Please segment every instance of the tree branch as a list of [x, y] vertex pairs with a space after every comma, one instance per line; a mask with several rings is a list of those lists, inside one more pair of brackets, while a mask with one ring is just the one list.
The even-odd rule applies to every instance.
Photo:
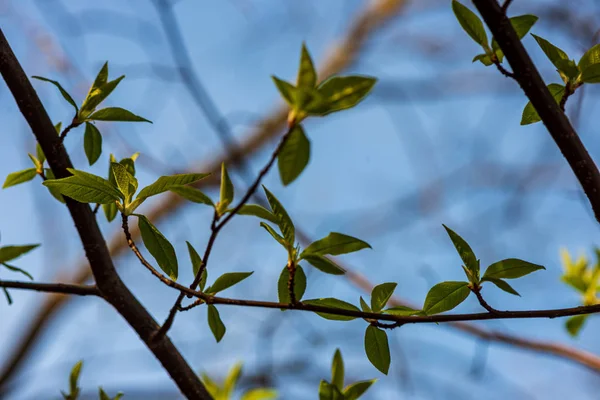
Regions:
[[43, 292], [87, 296], [91, 295], [96, 296], [101, 296], [101, 294], [97, 287], [92, 285], [77, 285], [58, 283], [38, 283], [34, 282], [8, 281], [0, 280], [0, 287], [11, 289], [19, 289]]
[[[108, 249], [89, 205], [80, 203], [66, 198], [67, 206], [79, 235], [98, 288], [103, 296], [125, 319], [135, 330], [161, 363], [185, 396], [191, 399], [211, 399], [211, 397], [195, 373], [186, 362], [172, 343], [167, 337], [157, 343], [151, 343], [151, 336], [159, 328], [154, 320], [123, 283], [116, 272]], [[17, 104], [41, 147], [54, 174], [59, 179], [70, 175], [66, 168], [71, 168], [72, 164], [60, 139], [57, 135], [51, 120], [14, 54], [2, 31], [0, 29], [0, 71]], [[5, 374], [0, 381], [0, 385], [5, 381]]]
[[600, 222], [600, 172], [578, 135], [563, 111], [553, 98], [517, 35], [504, 11], [496, 0], [473, 0], [474, 3], [499, 45], [511, 67], [515, 78], [535, 108], [546, 127], [579, 181], [592, 207], [597, 221]]

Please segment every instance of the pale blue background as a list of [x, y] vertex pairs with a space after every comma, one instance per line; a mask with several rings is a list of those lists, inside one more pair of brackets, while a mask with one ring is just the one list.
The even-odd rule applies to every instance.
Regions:
[[[490, 303], [502, 309], [536, 309], [580, 305], [577, 294], [560, 282], [560, 248], [591, 255], [598, 238], [598, 227], [571, 171], [542, 125], [518, 126], [526, 99], [516, 84], [493, 69], [470, 63], [478, 48], [460, 29], [451, 12], [449, 1], [418, 1], [372, 38], [351, 71], [381, 78], [372, 96], [356, 109], [305, 123], [312, 145], [311, 162], [299, 180], [284, 190], [274, 169], [265, 181], [301, 228], [318, 238], [333, 230], [361, 237], [374, 248], [339, 258], [375, 283], [398, 281], [397, 296], [421, 304], [429, 287], [440, 281], [463, 279], [460, 262], [442, 227], [443, 222], [465, 236], [485, 265], [502, 258], [517, 257], [547, 266], [546, 270], [513, 283], [524, 297], [516, 298], [491, 287], [483, 292]], [[480, 342], [443, 325], [406, 326], [391, 333], [392, 365], [387, 378], [370, 366], [362, 348], [365, 322], [331, 323], [311, 314], [219, 307], [228, 335], [217, 345], [207, 327], [204, 307], [179, 315], [170, 336], [195, 369], [221, 378], [235, 361], [243, 359], [248, 375], [271, 370], [282, 399], [314, 399], [320, 379], [329, 379], [329, 364], [336, 346], [343, 351], [349, 380], [379, 378], [365, 399], [525, 399], [598, 398], [599, 376], [572, 362], [497, 344]], [[140, 150], [139, 183], [148, 185], [159, 175], [212, 159], [224, 151], [220, 141], [179, 80], [155, 9], [150, 1], [0, 0], [0, 24], [28, 74], [60, 80], [79, 102], [105, 59], [110, 61], [110, 76], [128, 75], [108, 101], [151, 119], [155, 124], [98, 124], [104, 135], [104, 153], [98, 164], [89, 170], [83, 153], [81, 128], [68, 135], [67, 146], [77, 167], [105, 175], [109, 151], [122, 158]], [[355, 0], [268, 1], [264, 0], [172, 1], [196, 73], [240, 140], [248, 134], [254, 120], [270, 113], [279, 100], [270, 74], [293, 80], [301, 43], [305, 40], [317, 64], [368, 2]], [[100, 384], [113, 394], [122, 389], [127, 399], [178, 398], [177, 388], [122, 318], [97, 298], [73, 300], [52, 323], [13, 383], [10, 399], [58, 398], [60, 389], [66, 389], [68, 370], [79, 358], [85, 361], [81, 385], [91, 399]], [[43, 282], [75, 268], [83, 255], [67, 211], [37, 182], [0, 191], [0, 228], [2, 244], [43, 243], [42, 247], [16, 263]], [[234, 297], [276, 300], [276, 281], [286, 256], [252, 218], [239, 217], [226, 228], [216, 244], [209, 268], [211, 279], [226, 271], [255, 271], [254, 276], [225, 294]], [[593, 1], [539, 1], [513, 3], [512, 14], [535, 13], [543, 18], [533, 29], [578, 59], [600, 25], [598, 7]], [[0, 176], [29, 167], [27, 153], [34, 151], [34, 140], [4, 83], [0, 87]], [[551, 340], [599, 353], [597, 318], [591, 318], [579, 339], [570, 339], [560, 320], [489, 321], [477, 324], [532, 339]], [[158, 227], [177, 245], [182, 283], [192, 279], [184, 240], [203, 250], [207, 239], [211, 210], [191, 204]], [[124, 280], [158, 320], [162, 321], [177, 294], [148, 274], [131, 256], [115, 261]], [[41, 300], [40, 294], [13, 290], [14, 305], [0, 301], [0, 364]], [[584, 95], [576, 127], [593, 157], [600, 158], [597, 126], [598, 88], [587, 87], [569, 100], [568, 111], [573, 112]], [[343, 278], [310, 271], [306, 298], [335, 296], [357, 304], [362, 293]], [[33, 82], [53, 120], [67, 122], [72, 111], [51, 85]], [[560, 79], [530, 36], [524, 42], [549, 84]], [[263, 166], [275, 143], [250, 157], [252, 176]], [[462, 312], [480, 311], [478, 303], [471, 298], [457, 309]], [[100, 218], [107, 238], [119, 230], [118, 222], [108, 225]], [[63, 54], [76, 69], [64, 71], [56, 62]], [[244, 184], [237, 171], [234, 175], [237, 193], [243, 193]], [[574, 13], [571, 21], [557, 11], [569, 8]], [[2, 279], [21, 278], [2, 270]]]

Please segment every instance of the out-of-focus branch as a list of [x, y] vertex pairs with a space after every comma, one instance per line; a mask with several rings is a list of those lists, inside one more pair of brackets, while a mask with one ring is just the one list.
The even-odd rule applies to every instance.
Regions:
[[[377, 0], [371, 2], [358, 16], [351, 25], [348, 31], [338, 44], [334, 45], [319, 71], [320, 76], [326, 76], [338, 73], [351, 65], [357, 59], [367, 40], [387, 22], [400, 13], [409, 2], [405, 0]], [[11, 378], [29, 352], [46, 325], [59, 309], [66, 303], [64, 297], [52, 296], [41, 301], [38, 313], [31, 316], [32, 322], [28, 328], [21, 334], [24, 339], [14, 347], [14, 351], [0, 373], [0, 387]], [[239, 154], [249, 155], [257, 152], [276, 135], [282, 131], [287, 119], [287, 107], [280, 105], [258, 123], [256, 127], [239, 147]], [[181, 208], [183, 201], [179, 196], [171, 195], [165, 195], [163, 200], [145, 214], [150, 219], [155, 222], [162, 220]], [[218, 182], [217, 177], [221, 163], [232, 164], [235, 157], [223, 156], [192, 170], [214, 171], [213, 177], [200, 181], [199, 187], [215, 186]], [[115, 234], [109, 242], [109, 250], [113, 257], [119, 256], [127, 250], [128, 246], [120, 234]], [[80, 284], [85, 282], [91, 278], [87, 262], [78, 267], [71, 283]], [[131, 232], [133, 238], [139, 237], [139, 230], [135, 227]]]

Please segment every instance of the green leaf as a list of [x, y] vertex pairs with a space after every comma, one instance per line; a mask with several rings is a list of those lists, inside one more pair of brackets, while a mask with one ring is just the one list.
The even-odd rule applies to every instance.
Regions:
[[345, 400], [344, 396], [336, 386], [323, 380], [321, 380], [319, 388], [319, 400]]
[[600, 83], [600, 64], [594, 64], [588, 67], [582, 72], [581, 79], [584, 83]]
[[201, 380], [205, 386], [210, 395], [216, 398], [218, 397], [220, 390], [220, 389], [217, 383], [213, 380], [206, 374], [202, 372], [201, 376]]
[[81, 371], [83, 365], [83, 361], [78, 361], [73, 367], [70, 374], [69, 380], [69, 384], [70, 394], [74, 395], [74, 399], [78, 397], [79, 391], [78, 383]]
[[198, 181], [210, 175], [211, 174], [193, 173], [186, 174], [179, 174], [168, 176], [161, 176], [152, 184], [142, 189], [136, 197], [136, 199], [144, 199], [170, 190], [174, 187], [190, 184]]
[[114, 220], [118, 213], [118, 209], [117, 208], [116, 203], [112, 202], [114, 203], [102, 204], [103, 211], [108, 222], [110, 222]]
[[427, 294], [423, 309], [424, 312], [429, 315], [437, 314], [451, 310], [464, 301], [470, 295], [469, 282], [446, 281], [438, 284], [432, 287]]
[[36, 177], [37, 173], [36, 168], [27, 169], [9, 174], [6, 179], [2, 187], [3, 189], [23, 183], [30, 181]]
[[95, 175], [72, 169], [67, 169], [74, 175], [66, 178], [47, 180], [43, 182], [44, 185], [62, 194], [82, 203], [94, 203], [105, 204], [119, 200], [121, 194], [117, 187], [105, 179]]
[[344, 379], [345, 371], [343, 359], [340, 350], [336, 349], [333, 357], [331, 370], [332, 374], [331, 383], [337, 387], [340, 391], [343, 390], [344, 384]]
[[[523, 111], [522, 118], [520, 125], [526, 125], [541, 121], [538, 113], [535, 109], [531, 102], [528, 102]], [[565, 92], [565, 87], [562, 85], [553, 83], [547, 86], [551, 94], [554, 98], [557, 104], [559, 104]]]
[[310, 103], [305, 107], [305, 111], [311, 115], [324, 116], [331, 113], [354, 107], [364, 99], [369, 93], [377, 81], [377, 79], [369, 76], [360, 76], [332, 77], [321, 83], [317, 89], [320, 96], [318, 100]]
[[31, 280], [35, 279], [33, 277], [33, 276], [26, 271], [22, 269], [5, 263], [1, 263], [1, 265], [14, 272], [20, 273], [26, 276]]
[[[202, 264], [202, 261], [200, 256], [192, 245], [187, 241], [186, 242], [190, 259], [192, 266], [194, 278], [195, 277], [197, 276], [199, 271]], [[203, 286], [202, 289], [203, 291]]]
[[374, 287], [371, 294], [371, 307], [373, 312], [377, 313], [381, 311], [386, 305], [397, 285], [397, 283], [384, 283]]
[[373, 312], [373, 311], [370, 307], [364, 300], [361, 295], [360, 300], [360, 305], [363, 312]]
[[471, 248], [465, 240], [459, 235], [445, 225], [442, 225], [445, 229], [453, 243], [465, 266], [472, 275], [473, 279], [468, 276], [469, 280], [477, 283], [479, 280], [480, 271], [479, 270], [479, 263], [474, 253]]
[[58, 123], [54, 125], [55, 129], [57, 133], [57, 135], [59, 135], [60, 137], [62, 125], [62, 122], [58, 122]]
[[387, 335], [386, 332], [372, 325], [370, 325], [366, 328], [364, 345], [366, 354], [370, 362], [381, 372], [386, 375], [387, 375], [391, 361]]
[[130, 184], [135, 178], [127, 171], [126, 167], [119, 163], [114, 163], [114, 161], [111, 165], [111, 174], [117, 187], [122, 195], [122, 198], [127, 200], [126, 203], [127, 204], [129, 198], [134, 194], [133, 190], [137, 189], [137, 182], [133, 185], [135, 188], [131, 187], [130, 189]]
[[325, 273], [336, 275], [344, 275], [345, 271], [342, 267], [338, 266], [334, 261], [324, 256], [313, 254], [308, 254], [302, 258], [312, 265], [316, 268]]
[[[65, 200], [64, 198], [57, 189], [48, 187], [48, 190], [52, 196], [60, 202], [65, 204]], [[53, 173], [51, 169], [47, 168], [45, 170], [44, 168], [46, 178], [49, 180], [55, 179], [54, 173]]]
[[573, 337], [577, 337], [581, 330], [589, 315], [577, 315], [568, 318], [565, 323], [565, 326], [569, 334]]
[[216, 307], [212, 304], [208, 304], [208, 323], [211, 330], [217, 342], [220, 342], [226, 332], [226, 328], [221, 319], [218, 311]]
[[268, 221], [276, 224], [278, 220], [273, 213], [263, 207], [259, 205], [251, 204], [245, 204], [238, 210], [237, 215], [245, 215], [254, 216]]
[[400, 316], [409, 316], [418, 315], [424, 313], [420, 310], [416, 310], [410, 307], [404, 306], [395, 306], [384, 310], [384, 312], [391, 315]]
[[85, 100], [83, 104], [80, 112], [78, 116], [81, 120], [88, 118], [89, 114], [93, 112], [99, 104], [107, 98], [125, 76], [124, 75], [112, 81], [103, 83], [99, 86], [95, 86], [96, 82], [94, 84]]
[[487, 66], [493, 65], [490, 55], [483, 53], [484, 54], [479, 54], [474, 57], [472, 61], [472, 62], [479, 61], [484, 65]]
[[196, 203], [208, 205], [214, 207], [214, 204], [210, 198], [201, 191], [193, 187], [187, 186], [172, 186], [169, 190], [179, 195], [189, 201]]
[[512, 279], [519, 278], [538, 270], [545, 269], [545, 267], [518, 259], [510, 258], [494, 263], [487, 268], [482, 279], [490, 278], [501, 279]]
[[585, 71], [589, 66], [600, 63], [600, 44], [596, 44], [588, 50], [586, 52], [581, 58], [578, 65], [581, 71]]
[[258, 388], [256, 389], [252, 389], [243, 394], [240, 400], [272, 400], [277, 398], [277, 391], [273, 389]]
[[264, 190], [272, 211], [277, 219], [277, 224], [279, 227], [288, 246], [291, 247], [295, 244], [295, 228], [293, 223], [289, 216], [284, 208], [274, 195], [263, 186], [263, 190]]
[[213, 284], [213, 285], [206, 289], [206, 292], [212, 294], [216, 294], [242, 281], [254, 273], [252, 272], [238, 272], [234, 273], [226, 273], [220, 276]]
[[452, 3], [452, 9], [458, 21], [464, 30], [471, 38], [485, 49], [489, 48], [487, 44], [488, 40], [487, 35], [482, 22], [479, 17], [468, 8], [457, 1], [453, 0]]
[[294, 126], [293, 130], [287, 139], [278, 155], [278, 167], [279, 173], [282, 183], [286, 186], [293, 182], [302, 172], [308, 163], [310, 156], [310, 142], [306, 136], [301, 125], [298, 124]]
[[293, 85], [286, 81], [282, 80], [277, 77], [273, 75], [272, 79], [281, 95], [291, 108], [295, 108], [297, 101], [297, 89]]
[[[537, 16], [528, 14], [510, 18], [511, 24], [518, 36], [521, 40], [528, 33], [532, 26], [536, 23], [539, 18]], [[492, 51], [500, 50], [498, 44], [494, 38], [492, 41]]]
[[[351, 304], [335, 298], [322, 298], [318, 299], [304, 300], [303, 304], [322, 306], [335, 308], [343, 310], [352, 311], [360, 311], [357, 307]], [[332, 314], [320, 312], [315, 312], [323, 318], [331, 320], [348, 321], [358, 318], [357, 317]]]
[[531, 34], [537, 42], [540, 47], [546, 55], [550, 61], [554, 64], [556, 68], [560, 70], [560, 65], [557, 61], [564, 60], [568, 60], [568, 55], [564, 51], [550, 43], [550, 42], [534, 34]]
[[95, 112], [88, 117], [87, 116], [87, 120], [107, 121], [124, 122], [147, 122], [152, 123], [152, 121], [146, 119], [140, 116], [136, 115], [129, 111], [125, 109], [118, 107], [108, 107], [103, 109], [102, 109]]
[[[290, 304], [291, 300], [289, 294], [288, 284], [289, 280], [289, 271], [286, 265], [283, 269], [280, 275], [278, 282], [278, 298], [280, 303], [285, 304]], [[294, 293], [296, 297], [296, 301], [300, 301], [305, 292], [307, 284], [306, 277], [305, 273], [300, 265], [296, 266], [296, 270], [294, 278]]]
[[279, 243], [285, 248], [287, 248], [286, 242], [285, 242], [284, 238], [279, 235], [271, 226], [261, 221], [260, 226], [262, 227]]
[[76, 113], [78, 113], [78, 108], [75, 102], [69, 93], [63, 88], [59, 82], [52, 80], [39, 76], [32, 76], [32, 78], [51, 83], [56, 86], [59, 90], [64, 99], [75, 108]]
[[86, 122], [84, 137], [84, 149], [90, 166], [96, 162], [100, 156], [102, 151], [102, 137], [99, 131], [96, 126], [88, 122]]
[[101, 388], [103, 387], [99, 387], [99, 400], [111, 400], [107, 393]]
[[34, 165], [37, 173], [38, 169], [40, 171], [43, 169], [42, 164], [37, 158], [32, 155], [33, 154], [28, 153], [28, 155], [30, 159]]
[[36, 143], [36, 154], [37, 158], [42, 165], [42, 167], [46, 159], [45, 155], [39, 143]]
[[486, 281], [488, 281], [492, 283], [502, 290], [508, 293], [518, 296], [520, 296], [520, 294], [505, 281], [501, 279], [491, 278], [486, 278]]
[[241, 374], [242, 364], [238, 361], [231, 369], [225, 379], [223, 387], [225, 394], [228, 398], [232, 395]]
[[141, 233], [142, 239], [147, 249], [155, 259], [161, 268], [172, 280], [176, 281], [178, 274], [178, 263], [175, 251], [172, 245], [165, 237], [144, 215], [136, 214], [138, 218], [138, 227]]
[[317, 79], [317, 75], [315, 70], [314, 65], [305, 43], [302, 44], [301, 56], [297, 79], [297, 87], [300, 88], [309, 87], [307, 88], [312, 88], [316, 86]]
[[217, 206], [217, 212], [221, 215], [227, 210], [228, 206], [233, 202], [234, 196], [234, 187], [232, 182], [230, 179], [228, 172], [226, 168], [225, 163], [222, 163], [221, 168], [221, 174], [220, 195], [219, 202]]
[[339, 255], [357, 251], [367, 248], [372, 248], [369, 244], [361, 240], [348, 235], [335, 232], [331, 232], [328, 236], [314, 242], [307, 247], [301, 254], [300, 258], [304, 258], [305, 256], [310, 254], [323, 255]]
[[373, 380], [361, 381], [348, 385], [343, 392], [344, 396], [344, 400], [356, 400], [366, 392], [378, 379], [371, 379]]

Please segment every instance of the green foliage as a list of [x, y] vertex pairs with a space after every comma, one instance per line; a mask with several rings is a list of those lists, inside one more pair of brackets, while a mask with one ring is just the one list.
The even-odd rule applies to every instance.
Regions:
[[101, 386], [99, 389], [99, 400], [119, 400], [123, 397], [123, 393], [121, 392], [117, 393], [117, 395], [116, 396], [111, 398], [103, 389]]
[[589, 316], [590, 315], [577, 315], [568, 318], [565, 323], [565, 327], [568, 333], [573, 337], [577, 337], [579, 334]]
[[147, 122], [152, 123], [151, 121], [139, 116], [134, 114], [128, 110], [118, 107], [108, 107], [97, 111], [90, 115], [87, 119], [94, 121], [102, 121], [125, 122]]
[[75, 108], [75, 112], [78, 113], [79, 111], [77, 106], [71, 95], [65, 90], [59, 82], [52, 80], [39, 76], [32, 76], [32, 78], [51, 83], [58, 88], [61, 94], [65, 100]]
[[[202, 373], [201, 379], [211, 396], [216, 400], [232, 400], [232, 397], [236, 390], [236, 387], [242, 374], [242, 363], [236, 363], [230, 370], [222, 384], [218, 383], [207, 375]], [[252, 388], [241, 394], [240, 400], [272, 400], [277, 398], [277, 390], [266, 388]]]
[[335, 385], [340, 391], [343, 390], [345, 370], [344, 372], [344, 364], [340, 350], [336, 349], [333, 357], [331, 371], [332, 372], [331, 383]]
[[84, 137], [84, 150], [90, 166], [96, 162], [100, 156], [102, 151], [102, 137], [99, 131], [93, 123], [86, 122]]
[[368, 243], [354, 237], [335, 232], [331, 232], [329, 235], [310, 244], [302, 253], [300, 257], [301, 259], [308, 255], [339, 255], [348, 253], [371, 247]]
[[[522, 114], [521, 125], [526, 125], [541, 121], [541, 119], [538, 113], [535, 109], [531, 102], [528, 102], [524, 109]], [[565, 86], [558, 84], [555, 83], [548, 85], [548, 89], [555, 100], [558, 105], [565, 93]]]
[[438, 314], [453, 309], [465, 300], [470, 295], [469, 282], [464, 282], [448, 281], [437, 284], [430, 289], [426, 297], [423, 308], [423, 311], [428, 315]]
[[[186, 242], [190, 259], [192, 265], [193, 273], [194, 276], [197, 276], [198, 273], [202, 264], [202, 261], [200, 256], [192, 245], [187, 241]], [[204, 288], [201, 284], [201, 291]]]
[[303, 43], [302, 46], [300, 63], [298, 71], [297, 82], [297, 87], [302, 88], [315, 88], [317, 81], [317, 74], [311, 57], [305, 43]]
[[467, 242], [459, 235], [445, 225], [443, 225], [454, 245], [464, 264], [464, 269], [469, 281], [476, 285], [479, 283], [480, 273], [480, 265], [473, 251]]
[[61, 392], [65, 400], [77, 400], [79, 397], [81, 389], [78, 385], [79, 380], [81, 371], [83, 365], [83, 361], [78, 361], [73, 367], [70, 373], [69, 380], [69, 392], [68, 394]]
[[265, 193], [270, 206], [272, 212], [276, 219], [276, 223], [278, 226], [282, 234], [285, 241], [285, 246], [290, 253], [294, 245], [295, 241], [295, 228], [293, 223], [287, 212], [275, 196], [267, 189], [263, 185], [263, 189]]
[[[356, 306], [341, 300], [334, 298], [321, 298], [317, 299], [305, 300], [303, 302], [304, 304], [321, 306], [335, 308], [342, 310], [350, 311], [354, 311], [361, 312]], [[348, 321], [356, 319], [356, 317], [350, 316], [332, 314], [320, 312], [315, 312], [320, 316], [325, 319], [342, 321]]]
[[55, 190], [61, 194], [83, 203], [92, 203], [105, 204], [116, 201], [122, 196], [116, 185], [98, 176], [81, 171], [72, 169], [67, 169], [74, 175], [69, 177], [60, 179], [47, 179], [43, 184], [48, 187]]
[[237, 272], [235, 273], [226, 273], [220, 276], [211, 286], [206, 289], [206, 293], [213, 295], [218, 293], [230, 287], [235, 285], [248, 277], [254, 273], [252, 272]]
[[347, 386], [344, 389], [344, 362], [340, 350], [336, 349], [333, 358], [331, 368], [331, 383], [324, 380], [320, 381], [319, 392], [319, 400], [326, 400], [337, 399], [344, 400], [355, 400], [361, 397], [376, 380], [372, 380], [356, 382]]
[[305, 133], [301, 125], [297, 124], [292, 129], [292, 131], [278, 154], [278, 168], [280, 177], [283, 184], [287, 186], [291, 183], [302, 173], [309, 161], [310, 157], [310, 142]]
[[384, 283], [374, 287], [371, 293], [371, 309], [376, 313], [381, 311], [386, 305], [397, 285], [397, 283]]
[[2, 187], [3, 189], [23, 183], [30, 181], [36, 177], [38, 171], [34, 168], [29, 168], [31, 169], [26, 169], [21, 171], [10, 173], [7, 177]]
[[212, 304], [208, 304], [208, 323], [211, 330], [217, 342], [220, 342], [226, 332], [226, 328], [221, 319], [218, 311], [216, 307]]
[[[280, 303], [285, 304], [290, 304], [291, 302], [288, 285], [290, 274], [287, 266], [283, 268], [278, 281], [278, 299]], [[295, 272], [294, 279], [294, 292], [296, 299], [296, 301], [300, 301], [305, 292], [307, 285], [307, 281], [306, 276], [302, 267], [298, 265]]]
[[378, 328], [372, 325], [369, 325], [366, 330], [365, 335], [364, 346], [366, 354], [371, 364], [384, 374], [388, 373], [391, 360], [387, 334], [384, 330]]
[[186, 174], [179, 174], [168, 176], [161, 176], [152, 184], [142, 189], [137, 196], [136, 199], [144, 199], [179, 187], [179, 186], [191, 184], [203, 179], [210, 175], [206, 173], [188, 173]]
[[[10, 261], [12, 261], [31, 251], [39, 246], [39, 244], [32, 244], [30, 245], [10, 246], [6, 246], [0, 247], [0, 265], [9, 270], [13, 272], [16, 272], [24, 275], [31, 280], [34, 280], [31, 274], [24, 270], [8, 263]], [[12, 299], [8, 292], [7, 288], [3, 288], [3, 291], [7, 299], [9, 305], [12, 304]]]
[[512, 279], [519, 278], [538, 270], [545, 269], [543, 266], [534, 264], [518, 259], [510, 258], [492, 264], [488, 266], [482, 278], [483, 281], [490, 278], [501, 279]]
[[193, 187], [187, 186], [172, 186], [169, 190], [179, 195], [187, 200], [195, 203], [208, 205], [215, 208], [213, 201], [205, 194], [201, 191]]
[[166, 238], [145, 216], [138, 214], [133, 214], [138, 217], [138, 226], [144, 243], [147, 249], [155, 259], [159, 266], [172, 280], [176, 281], [178, 276], [178, 263], [175, 251], [171, 243]]
[[344, 400], [344, 396], [336, 386], [324, 380], [321, 380], [319, 388], [319, 400]]
[[407, 306], [395, 306], [384, 310], [384, 312], [391, 315], [400, 316], [405, 317], [403, 316], [421, 315], [426, 314], [420, 310], [416, 310]]
[[477, 43], [487, 50], [488, 48], [488, 38], [482, 22], [479, 17], [468, 8], [457, 1], [453, 0], [452, 3], [452, 9], [458, 21], [465, 32]]
[[234, 197], [234, 187], [232, 182], [227, 171], [225, 164], [223, 163], [221, 167], [221, 177], [220, 194], [220, 198], [216, 208], [218, 214], [220, 215], [224, 214], [228, 207], [233, 201]]
[[319, 255], [315, 254], [307, 254], [302, 257], [302, 259], [307, 261], [310, 264], [321, 271], [328, 274], [339, 275], [345, 274], [344, 269], [338, 265], [332, 260], [324, 256]]
[[242, 215], [256, 216], [257, 217], [268, 221], [276, 224], [278, 220], [272, 212], [259, 205], [251, 204], [245, 204], [238, 210], [237, 214]]

